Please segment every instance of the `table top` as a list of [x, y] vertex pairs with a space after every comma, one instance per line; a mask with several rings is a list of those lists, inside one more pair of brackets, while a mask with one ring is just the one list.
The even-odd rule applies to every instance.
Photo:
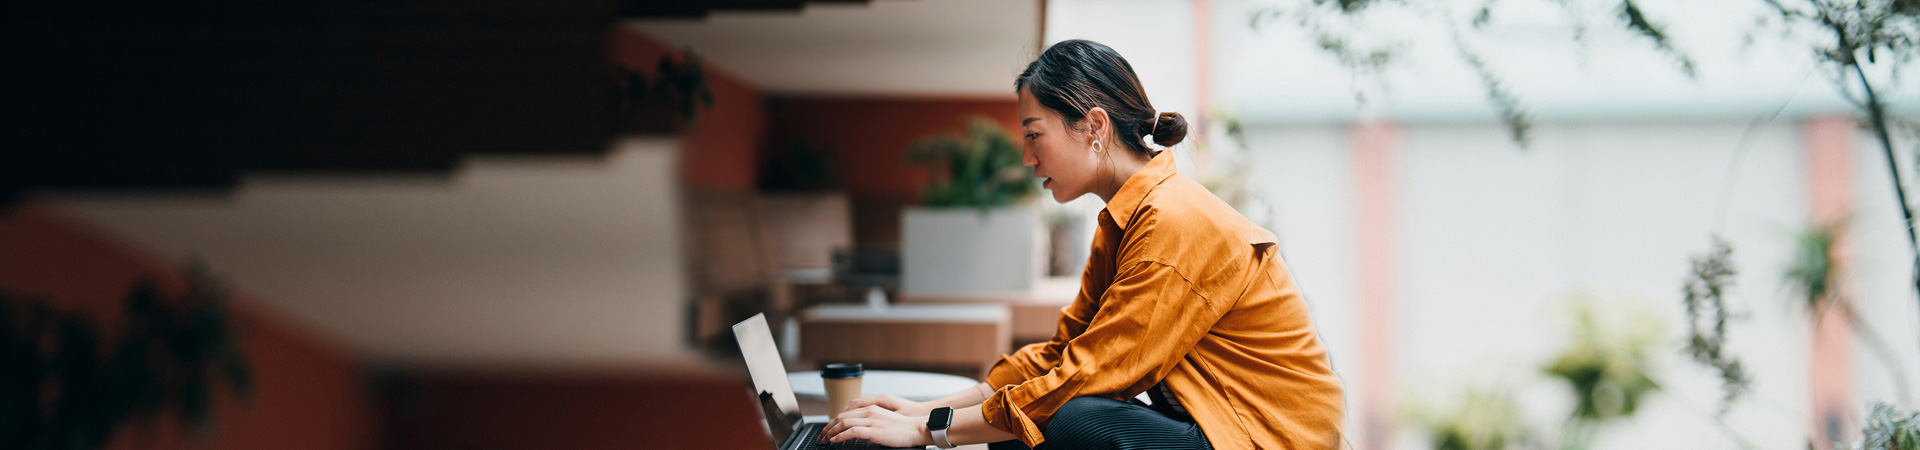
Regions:
[[[882, 370], [867, 370], [861, 384], [862, 396], [878, 395], [883, 393], [895, 395], [913, 401], [932, 401], [978, 385], [979, 381], [966, 377], [944, 374], [908, 371]], [[788, 373], [789, 381], [797, 397], [807, 401], [826, 401], [825, 386], [819, 371], [802, 371]]]

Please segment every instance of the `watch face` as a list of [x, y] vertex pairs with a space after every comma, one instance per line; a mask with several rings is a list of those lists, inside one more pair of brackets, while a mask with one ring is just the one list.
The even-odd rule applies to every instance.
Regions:
[[943, 407], [932, 410], [930, 414], [928, 424], [928, 429], [944, 429], [951, 425], [952, 411], [952, 407]]

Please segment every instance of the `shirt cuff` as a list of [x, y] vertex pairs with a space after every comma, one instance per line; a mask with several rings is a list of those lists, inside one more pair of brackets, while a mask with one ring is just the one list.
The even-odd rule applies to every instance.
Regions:
[[1041, 431], [1018, 406], [1012, 403], [1011, 392], [1014, 386], [1002, 386], [982, 406], [983, 416], [989, 425], [1014, 435], [1030, 448], [1038, 448], [1045, 440]]
[[1017, 385], [1026, 379], [1016, 363], [1011, 360], [1010, 355], [1003, 355], [989, 371], [984, 381], [990, 389], [997, 391], [1009, 385]]

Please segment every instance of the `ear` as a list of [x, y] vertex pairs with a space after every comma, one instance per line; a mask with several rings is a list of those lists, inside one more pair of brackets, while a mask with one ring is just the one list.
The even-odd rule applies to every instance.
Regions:
[[1107, 112], [1102, 107], [1094, 107], [1088, 111], [1085, 116], [1092, 139], [1106, 139], [1111, 130], [1111, 123]]

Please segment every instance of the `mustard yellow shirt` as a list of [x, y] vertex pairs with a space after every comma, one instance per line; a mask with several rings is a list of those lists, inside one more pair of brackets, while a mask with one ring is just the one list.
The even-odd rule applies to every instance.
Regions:
[[987, 422], [1036, 447], [1045, 440], [1041, 432], [1057, 409], [1073, 398], [1090, 395], [1125, 401], [1163, 383], [1191, 415], [1215, 449], [1333, 449], [1341, 439], [1343, 395], [1299, 291], [1277, 251], [1273, 234], [1249, 221], [1189, 177], [1176, 171], [1171, 151], [1162, 151], [1125, 182], [1099, 215], [1099, 224], [1077, 298], [1064, 310], [1056, 332], [1048, 342], [1029, 345], [1003, 357], [989, 372], [986, 383], [997, 391], [982, 405]]

